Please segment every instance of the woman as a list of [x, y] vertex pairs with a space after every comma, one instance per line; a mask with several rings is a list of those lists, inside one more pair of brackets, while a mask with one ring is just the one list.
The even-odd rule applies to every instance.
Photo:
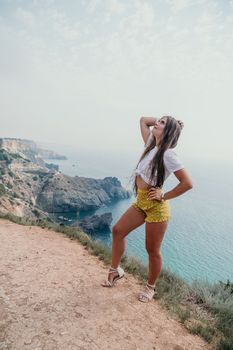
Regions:
[[[149, 257], [148, 276], [148, 281], [144, 291], [139, 294], [139, 301], [146, 302], [152, 300], [155, 293], [155, 283], [161, 271], [162, 265], [162, 257], [160, 251], [161, 244], [165, 234], [170, 216], [169, 200], [179, 196], [188, 190], [192, 188], [192, 182], [187, 172], [175, 153], [174, 148], [177, 144], [181, 131], [183, 127], [183, 123], [170, 116], [164, 116], [158, 120], [151, 117], [141, 117], [140, 121], [140, 125], [142, 137], [145, 143], [145, 149], [140, 159], [135, 171], [135, 179], [134, 188], [137, 195], [137, 200], [122, 216], [112, 229], [113, 242], [112, 240], [112, 262], [108, 276], [108, 280], [101, 285], [107, 287], [112, 287], [116, 281], [124, 276], [124, 271], [119, 265], [125, 250], [125, 237], [133, 230], [145, 223], [146, 237], [146, 249]], [[163, 193], [162, 188], [164, 182], [172, 172], [179, 181], [179, 184], [169, 191]]]

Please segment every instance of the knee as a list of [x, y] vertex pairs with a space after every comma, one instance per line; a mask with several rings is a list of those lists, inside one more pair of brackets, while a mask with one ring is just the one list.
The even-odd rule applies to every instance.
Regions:
[[161, 255], [160, 251], [155, 249], [153, 248], [155, 247], [146, 246], [146, 249], [148, 254], [150, 258], [156, 259], [160, 259], [162, 258]]
[[120, 225], [115, 224], [112, 228], [112, 235], [114, 239], [118, 239], [122, 238], [121, 235], [122, 231], [119, 226]]

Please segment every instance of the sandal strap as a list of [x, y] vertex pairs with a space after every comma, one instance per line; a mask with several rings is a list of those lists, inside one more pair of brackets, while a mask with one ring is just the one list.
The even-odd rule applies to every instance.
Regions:
[[112, 287], [117, 280], [121, 279], [124, 275], [124, 270], [120, 267], [118, 265], [118, 269], [117, 267], [116, 269], [111, 267], [109, 271], [109, 274], [116, 272], [118, 273], [118, 276], [114, 276], [113, 280], [112, 281], [111, 283], [109, 280], [105, 280], [105, 282], [101, 284], [103, 285], [101, 286], [108, 287]]
[[152, 300], [155, 293], [154, 290], [147, 288], [144, 292], [140, 293], [139, 299], [140, 297], [140, 299], [144, 297], [145, 298], [149, 300]]
[[144, 296], [148, 298], [152, 298], [150, 297], [154, 295], [154, 292], [153, 291], [149, 292], [151, 291], [145, 291], [141, 293], [140, 296]]
[[150, 285], [148, 282], [145, 287], [145, 290], [139, 294], [139, 300], [142, 301], [143, 301], [142, 298], [146, 299], [148, 300], [144, 300], [145, 301], [144, 302], [152, 300], [155, 294], [158, 294], [155, 291], [155, 283], [154, 285]]
[[124, 274], [124, 270], [119, 266], [116, 268], [114, 268], [110, 267], [109, 272], [110, 273], [112, 273], [117, 272], [120, 277], [122, 277]]
[[155, 289], [155, 285], [156, 284], [152, 285], [148, 283], [145, 285], [151, 289], [153, 289], [151, 288]]
[[104, 284], [106, 286], [112, 287], [112, 283], [109, 281], [107, 280], [106, 279], [102, 285]]
[[116, 271], [117, 271], [117, 268], [110, 267], [109, 270]]
[[108, 272], [110, 274], [115, 272], [119, 272], [117, 270], [113, 270]]

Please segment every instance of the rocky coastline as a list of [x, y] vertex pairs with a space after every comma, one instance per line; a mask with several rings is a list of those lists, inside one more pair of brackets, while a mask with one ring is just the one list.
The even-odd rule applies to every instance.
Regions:
[[81, 220], [79, 220], [73, 223], [71, 226], [75, 227], [77, 226], [81, 227], [83, 231], [89, 234], [93, 234], [96, 232], [104, 230], [109, 229], [110, 226], [113, 219], [112, 214], [113, 213], [109, 212], [101, 215], [93, 215], [89, 217], [87, 217]]
[[[77, 214], [91, 210], [96, 210], [104, 204], [106, 205], [114, 201], [129, 198], [130, 192], [123, 188], [119, 180], [115, 177], [106, 177], [103, 179], [96, 179], [77, 176], [73, 177], [60, 173], [56, 165], [45, 163], [41, 156], [43, 152], [37, 146], [32, 140], [8, 139], [0, 139], [0, 211], [4, 213], [8, 212], [22, 217], [26, 216], [33, 219], [38, 218], [49, 218], [51, 213], [64, 213], [72, 212]], [[47, 154], [53, 155], [53, 151], [46, 150]], [[56, 153], [55, 157], [60, 157]]]

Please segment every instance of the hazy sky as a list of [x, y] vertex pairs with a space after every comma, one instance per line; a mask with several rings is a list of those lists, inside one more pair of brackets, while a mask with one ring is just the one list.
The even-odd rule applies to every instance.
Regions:
[[233, 151], [232, 141], [233, 119], [233, 0], [227, 0], [80, 0], [0, 0], [0, 137], [19, 137], [45, 142], [52, 142], [70, 145], [80, 148], [100, 150], [107, 149], [112, 152], [138, 152], [142, 146], [139, 128], [139, 119], [141, 115], [160, 117], [168, 113], [184, 121], [185, 125], [178, 150], [186, 156], [227, 160]]

